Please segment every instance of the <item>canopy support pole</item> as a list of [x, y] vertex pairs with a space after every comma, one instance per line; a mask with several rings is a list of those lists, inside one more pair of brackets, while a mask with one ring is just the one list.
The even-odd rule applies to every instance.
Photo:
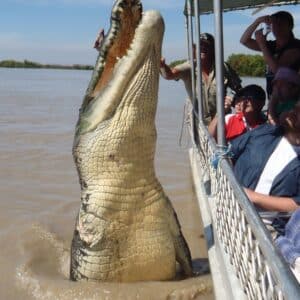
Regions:
[[199, 121], [203, 121], [203, 109], [202, 88], [202, 71], [201, 64], [200, 49], [201, 45], [200, 34], [201, 33], [200, 28], [199, 4], [199, 0], [195, 0], [194, 3], [195, 18], [196, 36], [197, 37], [196, 44], [196, 68], [197, 72], [196, 81], [196, 89], [197, 93], [198, 107]]
[[217, 141], [220, 146], [226, 146], [225, 134], [224, 129], [225, 116], [224, 109], [224, 101], [225, 97], [224, 92], [224, 64], [223, 30], [222, 7], [221, 0], [214, 0], [214, 5], [215, 27], [215, 65], [216, 69], [217, 101], [217, 112], [218, 116], [217, 131]]
[[195, 70], [194, 59], [193, 48], [194, 40], [193, 35], [193, 31], [192, 12], [192, 0], [188, 0], [187, 3], [187, 15], [188, 21], [188, 44], [189, 58], [191, 66], [191, 72], [192, 92], [192, 102], [194, 108], [195, 102], [195, 76], [194, 78]]

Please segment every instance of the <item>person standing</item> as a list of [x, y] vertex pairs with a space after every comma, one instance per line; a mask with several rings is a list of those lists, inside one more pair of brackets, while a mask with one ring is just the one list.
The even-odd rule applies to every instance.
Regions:
[[[279, 11], [279, 12], [269, 15], [262, 16], [258, 18], [246, 29], [239, 41], [248, 48], [257, 51], [261, 51], [267, 66], [266, 75], [266, 89], [269, 98], [272, 91], [272, 81], [277, 70], [281, 66], [289, 67], [297, 70], [300, 66], [300, 40], [295, 38], [293, 33], [294, 21], [293, 16], [289, 13], [285, 11]], [[276, 40], [267, 41], [267, 36], [270, 31], [271, 30]], [[269, 29], [264, 34], [263, 28], [259, 29], [258, 28], [261, 24], [265, 24]], [[251, 37], [254, 33], [255, 38]]]
[[[215, 58], [214, 37], [208, 33], [204, 33], [200, 35], [201, 42], [200, 53], [202, 76], [202, 95], [203, 103], [204, 123], [208, 125], [216, 114], [216, 87]], [[192, 95], [191, 72], [191, 67], [189, 62], [185, 62], [172, 68], [166, 64], [164, 57], [161, 62], [161, 75], [168, 80], [183, 80], [188, 94], [191, 99]], [[228, 64], [224, 63], [224, 85], [225, 91], [229, 88], [236, 92], [241, 88], [241, 80], [236, 73]]]

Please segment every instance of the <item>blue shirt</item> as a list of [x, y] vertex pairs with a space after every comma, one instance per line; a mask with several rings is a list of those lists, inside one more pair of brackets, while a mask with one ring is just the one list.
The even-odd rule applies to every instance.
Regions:
[[[250, 189], [255, 190], [257, 184], [265, 166], [268, 160], [283, 136], [283, 131], [281, 127], [266, 124], [246, 133], [235, 139], [231, 143], [231, 149], [233, 153], [234, 167], [234, 172], [237, 179], [242, 186]], [[296, 203], [300, 204], [300, 160], [299, 155], [289, 163], [274, 179], [270, 191], [270, 195], [276, 196], [289, 197], [293, 198]]]
[[285, 235], [283, 236], [279, 236], [275, 241], [276, 246], [277, 246], [286, 260], [290, 265], [293, 265], [295, 261], [299, 256], [300, 258], [300, 209], [297, 209], [292, 215], [285, 228]]

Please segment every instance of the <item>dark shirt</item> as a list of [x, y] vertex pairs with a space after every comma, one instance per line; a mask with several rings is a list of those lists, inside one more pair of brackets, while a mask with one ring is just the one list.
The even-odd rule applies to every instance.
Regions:
[[[283, 130], [279, 127], [266, 124], [244, 134], [231, 142], [235, 163], [234, 168], [234, 172], [237, 179], [242, 186], [250, 189], [255, 190], [261, 175], [271, 155], [283, 137]], [[299, 206], [300, 202], [300, 153], [295, 151], [298, 155], [287, 164], [283, 169], [273, 180], [269, 194], [270, 196], [288, 197], [292, 198]], [[278, 216], [272, 222], [273, 228], [280, 234], [284, 233], [285, 225], [289, 218]]]
[[[273, 57], [277, 60], [281, 59], [280, 58], [286, 50], [295, 49], [300, 49], [300, 40], [295, 38], [292, 32], [290, 39], [287, 44], [283, 47], [278, 49], [278, 47], [276, 50], [276, 42], [275, 40], [269, 41], [267, 41], [267, 46]], [[272, 82], [274, 78], [274, 74], [270, 71], [267, 66], [266, 73], [266, 89], [268, 96], [270, 96], [272, 92]], [[296, 62], [289, 66], [287, 67], [290, 67], [298, 71], [298, 70], [300, 66], [300, 61], [296, 61]]]
[[[280, 127], [267, 124], [266, 125], [262, 125], [238, 137], [231, 142], [231, 148], [234, 156], [233, 159], [235, 161], [234, 172], [237, 179], [242, 186], [250, 189], [255, 190], [260, 177], [267, 162], [283, 136], [283, 132]], [[298, 153], [298, 157], [289, 162], [279, 174], [274, 179], [269, 194], [274, 196], [289, 197], [293, 198], [296, 203], [300, 204], [300, 157]]]

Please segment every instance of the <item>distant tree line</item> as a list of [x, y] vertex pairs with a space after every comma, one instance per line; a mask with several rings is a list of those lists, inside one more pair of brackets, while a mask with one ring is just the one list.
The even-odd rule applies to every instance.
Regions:
[[260, 55], [255, 55], [237, 54], [233, 54], [228, 57], [227, 63], [241, 76], [263, 77], [265, 73], [265, 69], [266, 67], [265, 62], [262, 56]]
[[[264, 76], [265, 72], [265, 63], [263, 57], [260, 55], [256, 55], [236, 54], [232, 54], [227, 58], [227, 63], [241, 76], [262, 77]], [[177, 60], [170, 63], [170, 67], [174, 67], [179, 64], [187, 60]]]
[[27, 60], [22, 61], [8, 60], [2, 60], [4, 61], [0, 61], [0, 67], [13, 68], [32, 68], [61, 69], [67, 69], [86, 70], [93, 70], [93, 66], [87, 65], [82, 65], [76, 64], [72, 65], [68, 65], [48, 64], [42, 64], [35, 62], [34, 62]]
[[[241, 76], [263, 77], [265, 72], [265, 63], [263, 57], [260, 55], [233, 54], [232, 54], [228, 58], [227, 63], [229, 63], [234, 70]], [[27, 60], [22, 61], [8, 60], [0, 61], [0, 67], [15, 68], [37, 68], [60, 69], [65, 69], [88, 70], [93, 70], [94, 67], [90, 65], [81, 65], [77, 64], [71, 65], [45, 64], [34, 62]], [[177, 60], [170, 63], [170, 66], [173, 67], [187, 60], [182, 59], [181, 60]]]

